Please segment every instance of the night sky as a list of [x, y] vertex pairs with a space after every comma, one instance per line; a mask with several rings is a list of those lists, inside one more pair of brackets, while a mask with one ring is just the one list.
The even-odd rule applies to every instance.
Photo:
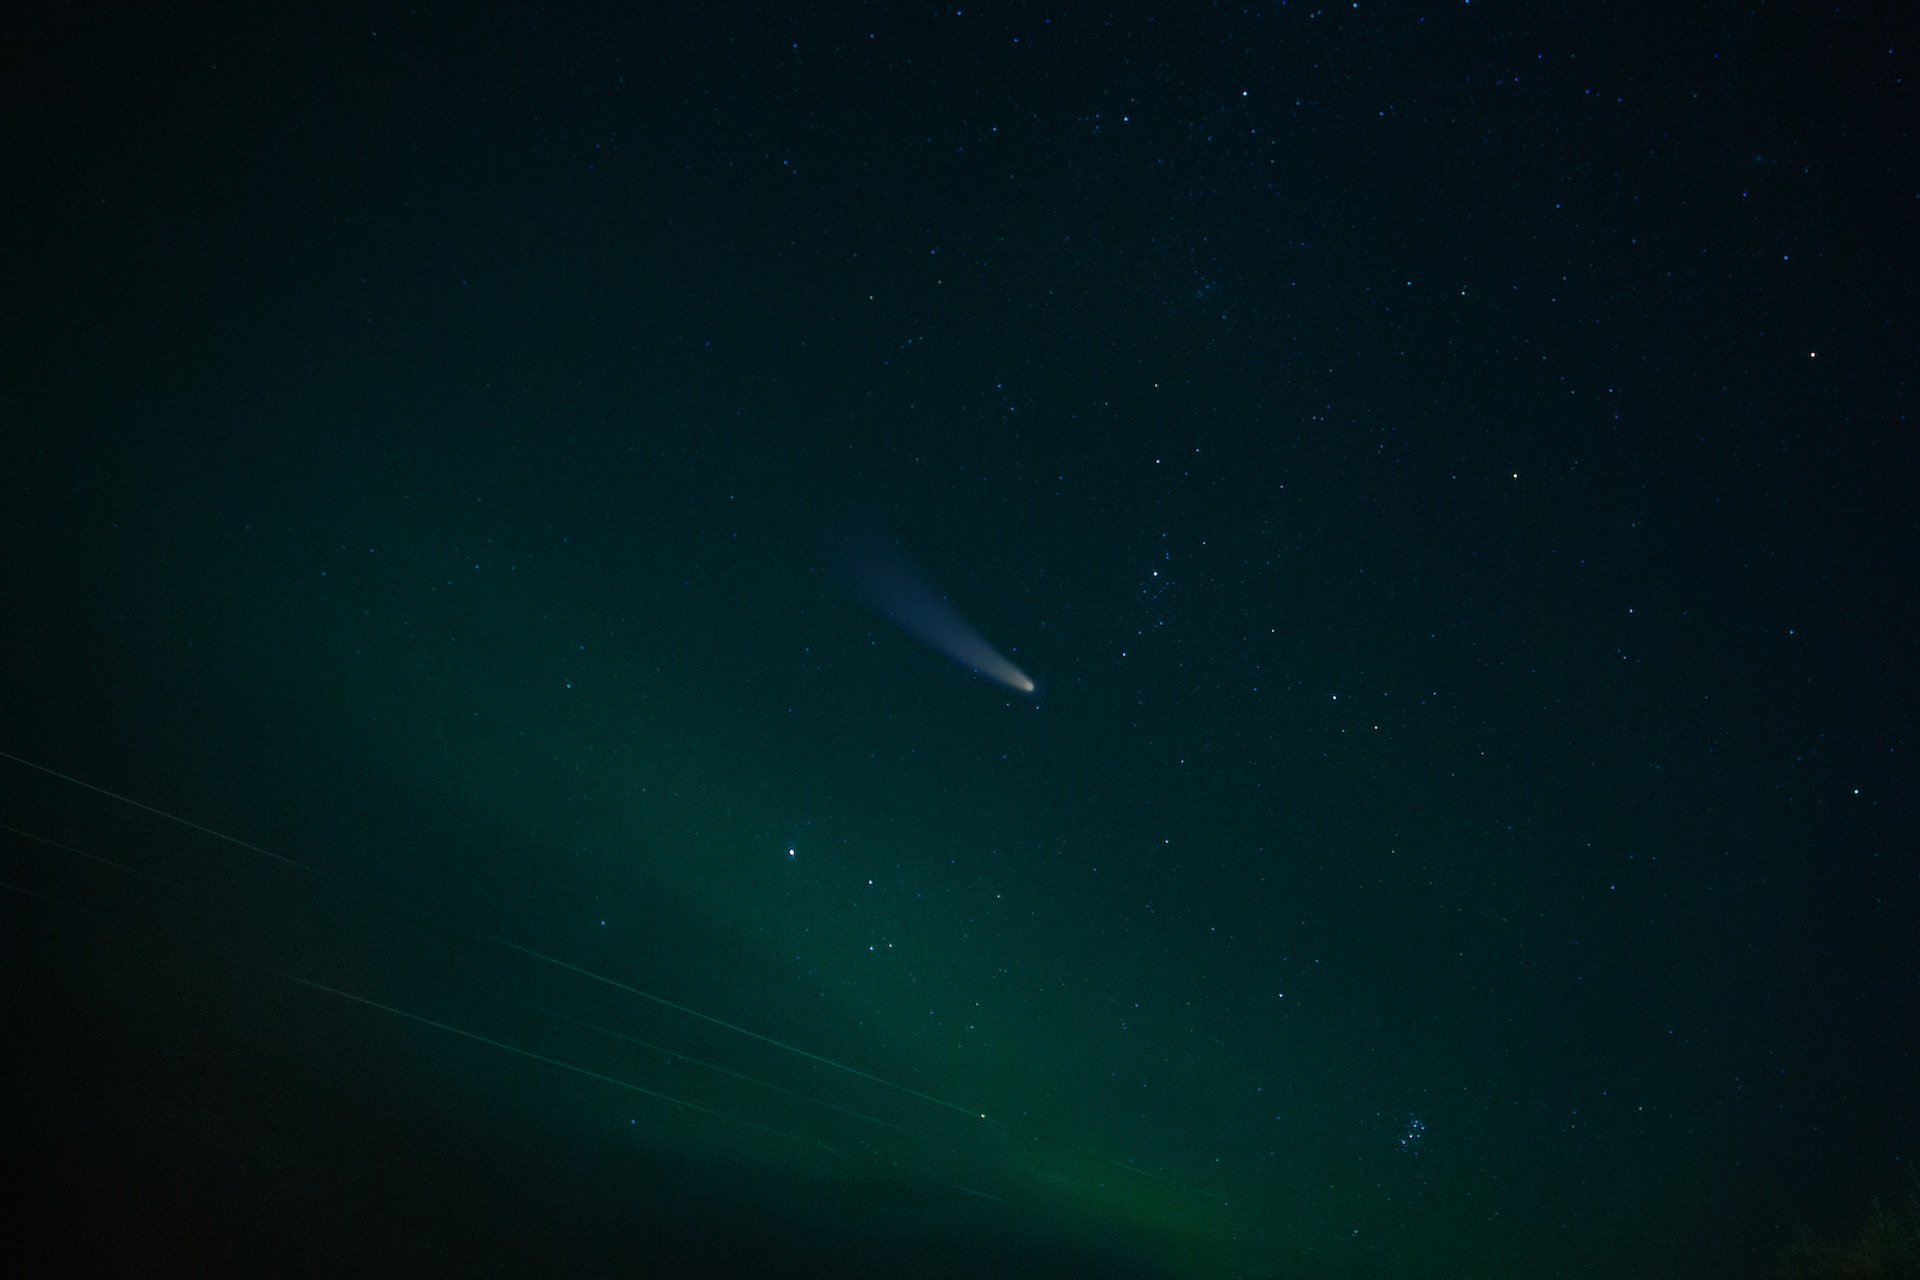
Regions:
[[1393, 5], [483, 7], [38, 5], [0, 45], [0, 981], [7, 1197], [0, 1264], [140, 1274], [1701, 1277], [1767, 1275], [1793, 1240], [1847, 1238], [1920, 1156], [1920, 840], [1915, 839], [1917, 24], [1910, 6], [1448, 4]]

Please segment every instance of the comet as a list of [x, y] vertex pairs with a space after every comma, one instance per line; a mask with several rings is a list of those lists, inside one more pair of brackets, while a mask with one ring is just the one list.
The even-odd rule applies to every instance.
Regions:
[[984, 638], [924, 577], [898, 548], [876, 537], [847, 543], [843, 548], [841, 567], [850, 586], [867, 606], [922, 643], [978, 674], [1023, 693], [1032, 693], [1036, 687], [1032, 679]]

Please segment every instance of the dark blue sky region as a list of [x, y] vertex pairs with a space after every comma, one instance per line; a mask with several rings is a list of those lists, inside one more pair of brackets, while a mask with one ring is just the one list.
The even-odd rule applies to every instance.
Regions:
[[1422, 7], [642, 8], [43, 10], [0, 55], [10, 137], [0, 175], [0, 449], [0, 917], [15, 1161], [41, 1172], [3, 1247], [91, 1272], [1183, 1276], [1747, 1276], [1776, 1270], [1794, 1240], [1844, 1241], [1910, 1184], [1917, 1129], [1913, 637], [1914, 73], [1911, 24], [1894, 11], [1619, 7], [1578, 14], [1479, 2]]

